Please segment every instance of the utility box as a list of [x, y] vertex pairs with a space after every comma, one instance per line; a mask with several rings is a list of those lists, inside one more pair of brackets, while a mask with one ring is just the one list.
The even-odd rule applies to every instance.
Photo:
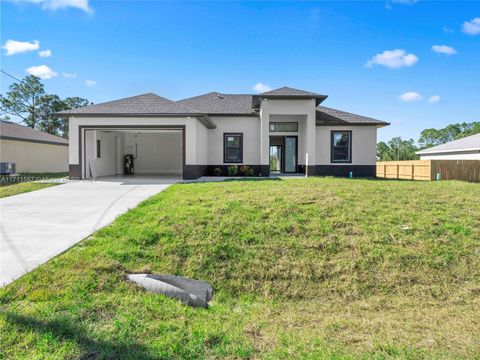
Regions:
[[15, 163], [7, 162], [1, 162], [0, 165], [0, 174], [3, 175], [12, 175], [16, 173], [16, 165]]

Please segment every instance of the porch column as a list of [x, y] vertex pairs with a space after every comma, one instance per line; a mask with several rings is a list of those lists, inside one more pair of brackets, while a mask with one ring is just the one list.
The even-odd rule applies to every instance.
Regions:
[[266, 105], [264, 108], [263, 104], [264, 100], [262, 100], [262, 105], [260, 109], [260, 158], [261, 172], [262, 176], [267, 177], [270, 175], [269, 166], [269, 120], [270, 114]]
[[[316, 115], [315, 104], [313, 104], [313, 110], [307, 113], [306, 126], [306, 145], [305, 149], [308, 154], [308, 164], [305, 164], [308, 169], [308, 175], [310, 176], [316, 174], [315, 168], [316, 162]], [[315, 99], [310, 101], [315, 102]]]

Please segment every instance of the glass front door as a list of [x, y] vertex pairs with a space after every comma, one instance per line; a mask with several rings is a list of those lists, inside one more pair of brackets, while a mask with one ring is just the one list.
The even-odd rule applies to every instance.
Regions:
[[284, 166], [284, 173], [293, 173], [297, 172], [297, 136], [286, 136], [284, 140], [285, 146], [284, 145], [285, 150], [284, 159], [285, 159]]
[[282, 146], [278, 145], [271, 145], [270, 148], [270, 155], [269, 159], [270, 167], [270, 172], [276, 173], [280, 173], [282, 169]]

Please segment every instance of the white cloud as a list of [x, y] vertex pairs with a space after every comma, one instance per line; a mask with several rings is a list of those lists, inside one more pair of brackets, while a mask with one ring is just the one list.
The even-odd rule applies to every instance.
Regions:
[[68, 78], [76, 78], [77, 76], [78, 75], [74, 73], [70, 73], [64, 72], [62, 74], [63, 77]]
[[412, 92], [414, 91], [410, 92], [407, 92], [399, 96], [399, 99], [405, 102], [410, 102], [419, 101], [423, 99], [422, 95], [416, 92]]
[[272, 90], [273, 89], [269, 86], [265, 84], [261, 83], [258, 83], [253, 86], [253, 90], [259, 93], [267, 92]]
[[366, 64], [367, 67], [372, 67], [375, 65], [381, 65], [385, 66], [389, 68], [395, 69], [412, 66], [418, 61], [418, 57], [413, 54], [407, 54], [405, 50], [401, 49], [397, 49], [393, 50], [386, 50], [382, 53], [377, 54], [370, 59]]
[[433, 47], [432, 45], [432, 50], [437, 53], [439, 53], [447, 55], [452, 55], [457, 53], [457, 51], [453, 48], [449, 46], [443, 45], [434, 45]]
[[92, 80], [86, 80], [85, 83], [86, 86], [91, 87], [92, 87], [96, 85], [96, 81]]
[[433, 95], [435, 96], [431, 96], [428, 100], [428, 102], [434, 104], [432, 103], [437, 103], [441, 101], [441, 97], [438, 95]]
[[52, 69], [45, 65], [41, 65], [39, 66], [35, 66], [29, 67], [26, 71], [28, 74], [36, 76], [42, 79], [50, 79], [57, 76], [58, 74], [52, 70]]
[[89, 4], [89, 0], [22, 0], [28, 2], [35, 4], [41, 4], [43, 10], [50, 10], [54, 11], [59, 9], [74, 8], [82, 10], [88, 13], [92, 13], [93, 11]]
[[470, 35], [476, 35], [480, 34], [480, 17], [477, 17], [469, 21], [464, 22], [462, 28], [464, 32]]
[[47, 49], [48, 50], [43, 50], [38, 52], [39, 56], [42, 57], [50, 57], [52, 54], [51, 50]]
[[32, 42], [24, 42], [12, 40], [7, 40], [3, 47], [2, 48], [6, 50], [6, 51], [5, 55], [9, 56], [12, 55], [25, 52], [38, 50], [40, 45], [39, 41], [35, 40]]
[[447, 27], [444, 27], [443, 30], [445, 33], [452, 33], [456, 32], [454, 30]]

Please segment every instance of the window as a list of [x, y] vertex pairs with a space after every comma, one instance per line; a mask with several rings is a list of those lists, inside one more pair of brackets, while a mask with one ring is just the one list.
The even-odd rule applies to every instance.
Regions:
[[269, 126], [270, 130], [270, 132], [298, 132], [298, 123], [296, 122], [270, 122]]
[[100, 158], [101, 156], [101, 142], [98, 138], [96, 141], [96, 158]]
[[351, 131], [331, 131], [331, 163], [351, 163], [351, 157], [352, 153], [351, 140], [352, 135]]
[[243, 133], [224, 133], [224, 163], [242, 163], [243, 159]]

